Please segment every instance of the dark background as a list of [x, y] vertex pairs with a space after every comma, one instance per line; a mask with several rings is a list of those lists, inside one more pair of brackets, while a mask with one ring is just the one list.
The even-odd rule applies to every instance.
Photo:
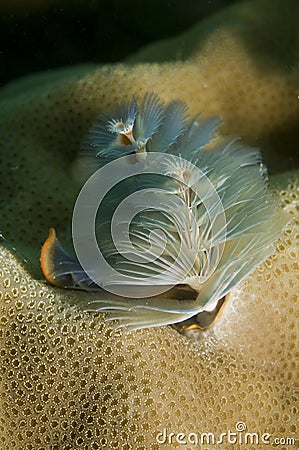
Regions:
[[130, 0], [0, 0], [0, 86], [11, 80], [29, 73], [46, 69], [77, 64], [83, 62], [95, 62], [102, 63], [119, 61], [149, 43], [179, 34], [204, 18], [231, 3], [234, 0]]

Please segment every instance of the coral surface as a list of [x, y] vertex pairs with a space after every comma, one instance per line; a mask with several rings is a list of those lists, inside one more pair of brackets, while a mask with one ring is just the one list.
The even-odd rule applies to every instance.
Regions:
[[[72, 306], [74, 299], [84, 301], [93, 294], [56, 289], [34, 280], [9, 251], [2, 247], [0, 276], [1, 292], [1, 390], [0, 435], [1, 448], [8, 449], [136, 449], [182, 448], [176, 439], [179, 432], [192, 439], [183, 448], [192, 449], [195, 437], [189, 433], [195, 433], [199, 441], [203, 432], [215, 433], [215, 440], [221, 434], [229, 431], [236, 432], [236, 423], [243, 422], [248, 433], [257, 433], [260, 440], [263, 433], [270, 433], [272, 442], [277, 438], [296, 438], [298, 410], [298, 383], [296, 365], [298, 315], [299, 239], [299, 189], [295, 183], [281, 192], [282, 203], [298, 218], [292, 226], [288, 226], [277, 246], [277, 253], [258, 268], [237, 288], [232, 291], [231, 302], [213, 329], [195, 337], [195, 341], [179, 334], [169, 327], [140, 330], [127, 334], [115, 329], [115, 324], [105, 322], [102, 314], [83, 313], [79, 306]], [[169, 434], [172, 432], [176, 434], [169, 445]], [[168, 435], [165, 445], [163, 432], [166, 428]]]
[[[169, 44], [178, 49], [176, 61], [124, 64], [99, 67], [83, 66], [40, 74], [12, 83], [0, 90], [1, 168], [1, 231], [9, 244], [1, 247], [0, 359], [1, 365], [0, 448], [5, 450], [80, 449], [126, 449], [195, 448], [191, 441], [185, 445], [175, 442], [158, 443], [156, 435], [166, 429], [170, 433], [216, 433], [216, 437], [229, 430], [236, 431], [236, 422], [244, 422], [249, 433], [270, 433], [272, 438], [297, 437], [298, 391], [296, 365], [298, 342], [296, 331], [298, 316], [298, 239], [298, 185], [294, 179], [298, 173], [277, 177], [282, 206], [297, 218], [291, 222], [277, 246], [277, 253], [258, 268], [232, 292], [230, 305], [215, 328], [192, 340], [167, 327], [124, 334], [105, 322], [102, 315], [85, 313], [73, 301], [91, 294], [56, 289], [39, 280], [38, 262], [40, 249], [51, 225], [69, 235], [72, 208], [82, 179], [77, 162], [80, 141], [97, 115], [115, 103], [152, 90], [167, 102], [178, 98], [188, 103], [193, 113], [202, 110], [206, 115], [217, 114], [224, 120], [223, 134], [240, 134], [248, 144], [259, 144], [271, 169], [277, 171], [290, 168], [298, 159], [299, 78], [298, 71], [298, 3], [290, 0], [285, 2], [274, 1], [270, 12], [264, 0], [240, 3]], [[162, 47], [157, 46], [157, 59], [163, 58]]]

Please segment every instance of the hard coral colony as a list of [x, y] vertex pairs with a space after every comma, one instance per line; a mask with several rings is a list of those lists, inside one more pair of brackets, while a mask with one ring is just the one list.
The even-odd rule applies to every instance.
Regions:
[[[266, 170], [259, 151], [242, 143], [237, 139], [211, 143], [221, 122], [217, 117], [202, 119], [199, 114], [190, 119], [187, 105], [179, 100], [165, 105], [155, 94], [146, 94], [139, 106], [136, 98], [125, 102], [98, 118], [83, 142], [83, 151], [93, 157], [102, 173], [114, 162], [127, 173], [122, 182], [114, 186], [97, 215], [96, 230], [101, 251], [113, 270], [113, 276], [109, 277], [100, 274], [90, 266], [86, 269], [76, 248], [78, 259], [70, 256], [64, 251], [52, 230], [42, 249], [41, 266], [48, 281], [58, 286], [96, 291], [99, 295], [84, 306], [86, 310], [107, 312], [110, 319], [120, 319], [120, 326], [127, 326], [129, 330], [182, 322], [204, 311], [213, 310], [233, 288], [239, 282], [274, 251], [272, 244], [279, 237], [286, 222], [273, 195], [268, 191]], [[115, 244], [108, 232], [115, 207], [134, 193], [138, 193], [128, 205], [135, 212], [125, 237]], [[87, 242], [90, 236], [80, 235], [81, 243]], [[150, 192], [150, 204], [147, 196]]]

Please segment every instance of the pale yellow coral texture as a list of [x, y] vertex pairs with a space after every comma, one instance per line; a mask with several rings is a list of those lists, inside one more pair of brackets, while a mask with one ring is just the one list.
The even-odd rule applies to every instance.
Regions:
[[[295, 158], [294, 148], [298, 148], [298, 44], [287, 37], [297, 35], [292, 27], [286, 25], [285, 15], [277, 13], [280, 1], [271, 10], [265, 8], [266, 2], [252, 1], [228, 11], [239, 18], [239, 27], [227, 27], [227, 14], [217, 19], [203, 41], [197, 40], [202, 32], [192, 29], [192, 52], [186, 61], [95, 67], [84, 66], [41, 74], [11, 84], [0, 91], [1, 164], [1, 229], [6, 239], [31, 262], [20, 264], [12, 251], [1, 247], [0, 281], [1, 341], [0, 345], [1, 369], [0, 448], [5, 450], [135, 449], [179, 448], [180, 444], [158, 445], [155, 436], [165, 428], [174, 433], [193, 433], [234, 431], [237, 422], [244, 421], [249, 432], [269, 433], [274, 437], [296, 437], [298, 410], [298, 388], [296, 375], [298, 302], [298, 187], [296, 182], [279, 189], [283, 206], [297, 218], [286, 229], [275, 256], [269, 259], [233, 291], [230, 306], [214, 329], [203, 334], [200, 339], [190, 340], [168, 327], [125, 334], [115, 330], [114, 323], [105, 323], [101, 315], [84, 313], [73, 303], [78, 299], [85, 301], [87, 294], [55, 289], [36, 279], [40, 246], [47, 235], [49, 226], [54, 226], [61, 236], [68, 235], [71, 223], [71, 211], [80, 186], [76, 179], [76, 160], [81, 140], [98, 114], [116, 102], [153, 90], [166, 101], [179, 98], [187, 102], [193, 112], [221, 115], [225, 123], [223, 133], [241, 135], [246, 142], [262, 145], [265, 157], [275, 170], [286, 167], [290, 157]], [[289, 58], [280, 59], [270, 46], [267, 55], [248, 45], [248, 36], [254, 40], [257, 30], [271, 22], [272, 11], [284, 37]], [[295, 2], [288, 1], [293, 25], [299, 17]], [[251, 2], [257, 17], [243, 13]], [[238, 444], [232, 448], [244, 448]]]
[[[165, 327], [128, 333], [116, 331], [114, 323], [105, 323], [103, 315], [83, 313], [79, 306], [74, 306], [74, 293], [53, 288], [34, 280], [9, 251], [1, 248], [1, 268], [0, 272], [1, 298], [0, 320], [1, 326], [1, 386], [0, 441], [3, 449], [138, 449], [181, 448], [172, 437], [171, 445], [165, 447], [157, 442], [157, 435], [166, 428], [169, 433], [197, 433], [199, 439], [203, 432], [215, 433], [215, 437], [230, 430], [235, 432], [236, 422], [245, 422], [248, 432], [261, 434], [268, 433], [274, 438], [296, 438], [298, 411], [298, 384], [296, 368], [298, 314], [299, 248], [299, 188], [294, 182], [287, 190], [281, 192], [283, 203], [287, 205], [296, 222], [286, 228], [284, 235], [277, 246], [277, 253], [263, 264], [233, 292], [231, 302], [223, 317], [212, 330], [206, 332], [194, 341], [180, 335], [173, 329]], [[75, 298], [84, 302], [91, 294], [77, 292]], [[193, 449], [190, 443], [182, 448]]]

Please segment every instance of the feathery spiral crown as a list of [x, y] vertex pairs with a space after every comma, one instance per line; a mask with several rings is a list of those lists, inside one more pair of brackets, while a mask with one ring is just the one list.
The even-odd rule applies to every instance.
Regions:
[[[175, 323], [185, 320], [214, 305], [251, 271], [274, 251], [272, 244], [280, 235], [286, 220], [278, 209], [275, 197], [268, 191], [266, 171], [258, 149], [246, 146], [236, 138], [216, 145], [207, 151], [206, 147], [214, 137], [221, 122], [217, 116], [202, 120], [198, 115], [190, 121], [187, 106], [182, 101], [174, 101], [166, 106], [155, 94], [146, 94], [139, 108], [136, 98], [122, 103], [118, 109], [113, 109], [100, 117], [90, 130], [82, 145], [85, 152], [96, 156], [99, 167], [104, 168], [109, 163], [127, 155], [131, 165], [146, 167], [152, 154], [157, 154], [154, 174], [141, 176], [132, 183], [132, 179], [128, 180], [126, 185], [115, 189], [100, 221], [99, 230], [113, 217], [106, 212], [130, 193], [146, 188], [150, 195], [150, 204], [144, 194], [134, 198], [134, 207], [142, 213], [135, 214], [125, 239], [117, 247], [109, 241], [101, 243], [106, 258], [120, 276], [102, 279], [91, 280], [81, 268], [74, 271], [74, 263], [68, 265], [65, 252], [63, 264], [56, 268], [57, 279], [73, 271], [73, 284], [85, 289], [109, 289], [116, 284], [120, 289], [125, 288], [125, 274], [138, 295], [126, 298], [101, 295], [87, 305], [86, 309], [108, 312], [110, 319], [118, 319], [131, 329]], [[145, 287], [153, 284], [187, 286], [197, 294], [192, 300], [176, 299], [169, 296], [147, 296]]]

